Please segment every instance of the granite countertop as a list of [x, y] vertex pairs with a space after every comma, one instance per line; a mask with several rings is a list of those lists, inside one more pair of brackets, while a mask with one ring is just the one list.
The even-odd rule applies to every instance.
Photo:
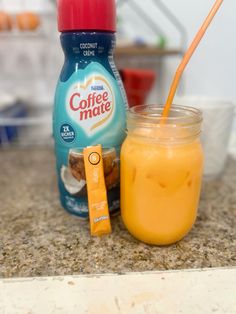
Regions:
[[135, 240], [125, 229], [119, 216], [112, 219], [113, 231], [111, 236], [100, 238], [90, 238], [88, 223], [66, 213], [61, 207], [58, 200], [53, 152], [49, 149], [42, 149], [38, 150], [14, 150], [0, 151], [0, 277], [14, 277], [45, 276], [118, 272], [163, 270], [213, 267], [236, 266], [236, 161], [229, 160], [225, 174], [220, 180], [204, 183], [198, 219], [191, 233], [183, 241], [168, 247], [154, 247], [143, 244]]

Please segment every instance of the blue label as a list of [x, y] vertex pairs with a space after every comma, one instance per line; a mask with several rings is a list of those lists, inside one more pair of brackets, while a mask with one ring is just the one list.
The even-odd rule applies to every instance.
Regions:
[[[84, 218], [88, 218], [88, 210], [87, 191], [83, 157], [83, 148], [99, 144], [103, 145], [104, 174], [108, 197], [110, 211], [115, 213], [119, 208], [119, 161], [120, 147], [125, 138], [126, 120], [126, 113], [127, 105], [125, 96], [122, 89], [122, 85], [112, 60], [109, 60], [106, 67], [100, 62], [90, 60], [90, 62], [84, 62], [82, 67], [73, 72], [68, 79], [59, 80], [55, 98], [53, 129], [55, 142], [55, 147], [57, 162], [58, 181], [59, 185], [61, 202], [64, 208], [70, 212]], [[80, 47], [97, 47], [97, 45], [80, 45]]]

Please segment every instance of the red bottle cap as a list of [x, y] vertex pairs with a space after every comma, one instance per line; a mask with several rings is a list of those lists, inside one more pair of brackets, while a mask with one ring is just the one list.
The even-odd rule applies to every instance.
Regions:
[[60, 32], [67, 31], [88, 30], [101, 31], [105, 31], [116, 32], [116, 5], [115, 0], [57, 0], [58, 8], [58, 29]]

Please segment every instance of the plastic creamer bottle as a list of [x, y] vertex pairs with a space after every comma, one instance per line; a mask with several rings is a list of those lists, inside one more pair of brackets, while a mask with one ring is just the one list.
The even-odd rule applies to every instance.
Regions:
[[119, 208], [119, 161], [120, 147], [125, 137], [127, 101], [119, 74], [114, 64], [113, 57], [113, 51], [115, 46], [116, 16], [115, 0], [58, 0], [58, 28], [61, 33], [61, 43], [65, 57], [64, 65], [60, 75], [56, 91], [54, 108], [53, 127], [57, 165], [58, 180], [61, 203], [64, 208], [71, 213], [84, 218], [88, 217], [87, 191], [83, 155], [83, 147], [101, 144], [103, 148], [104, 171], [110, 212], [116, 212]]

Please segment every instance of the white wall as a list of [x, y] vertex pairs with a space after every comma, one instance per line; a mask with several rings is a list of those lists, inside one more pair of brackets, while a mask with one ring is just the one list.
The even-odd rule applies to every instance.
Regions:
[[51, 2], [47, 0], [20, 0], [1, 0], [0, 3], [0, 9], [14, 14], [15, 13], [21, 12], [23, 10], [29, 11], [44, 12], [50, 12], [53, 10], [53, 6]]
[[[217, 15], [199, 48], [193, 57], [185, 73], [185, 90], [186, 94], [195, 94], [222, 98], [232, 100], [236, 103], [236, 0], [228, 0], [224, 2], [220, 11]], [[183, 24], [188, 32], [188, 41], [192, 39], [214, 2], [213, 0], [200, 0], [196, 1], [190, 0], [162, 0]], [[119, 12], [122, 17], [124, 23], [124, 27], [127, 33], [131, 38], [139, 36], [143, 37], [150, 42], [155, 42], [157, 35], [148, 28], [141, 21], [125, 4]], [[139, 1], [135, 0], [165, 31], [168, 35], [170, 46], [178, 46], [180, 41], [178, 33], [163, 17], [153, 6], [152, 0]], [[165, 75], [166, 89], [165, 93], [167, 93], [174, 71], [178, 64], [179, 59], [168, 59], [165, 65]]]

